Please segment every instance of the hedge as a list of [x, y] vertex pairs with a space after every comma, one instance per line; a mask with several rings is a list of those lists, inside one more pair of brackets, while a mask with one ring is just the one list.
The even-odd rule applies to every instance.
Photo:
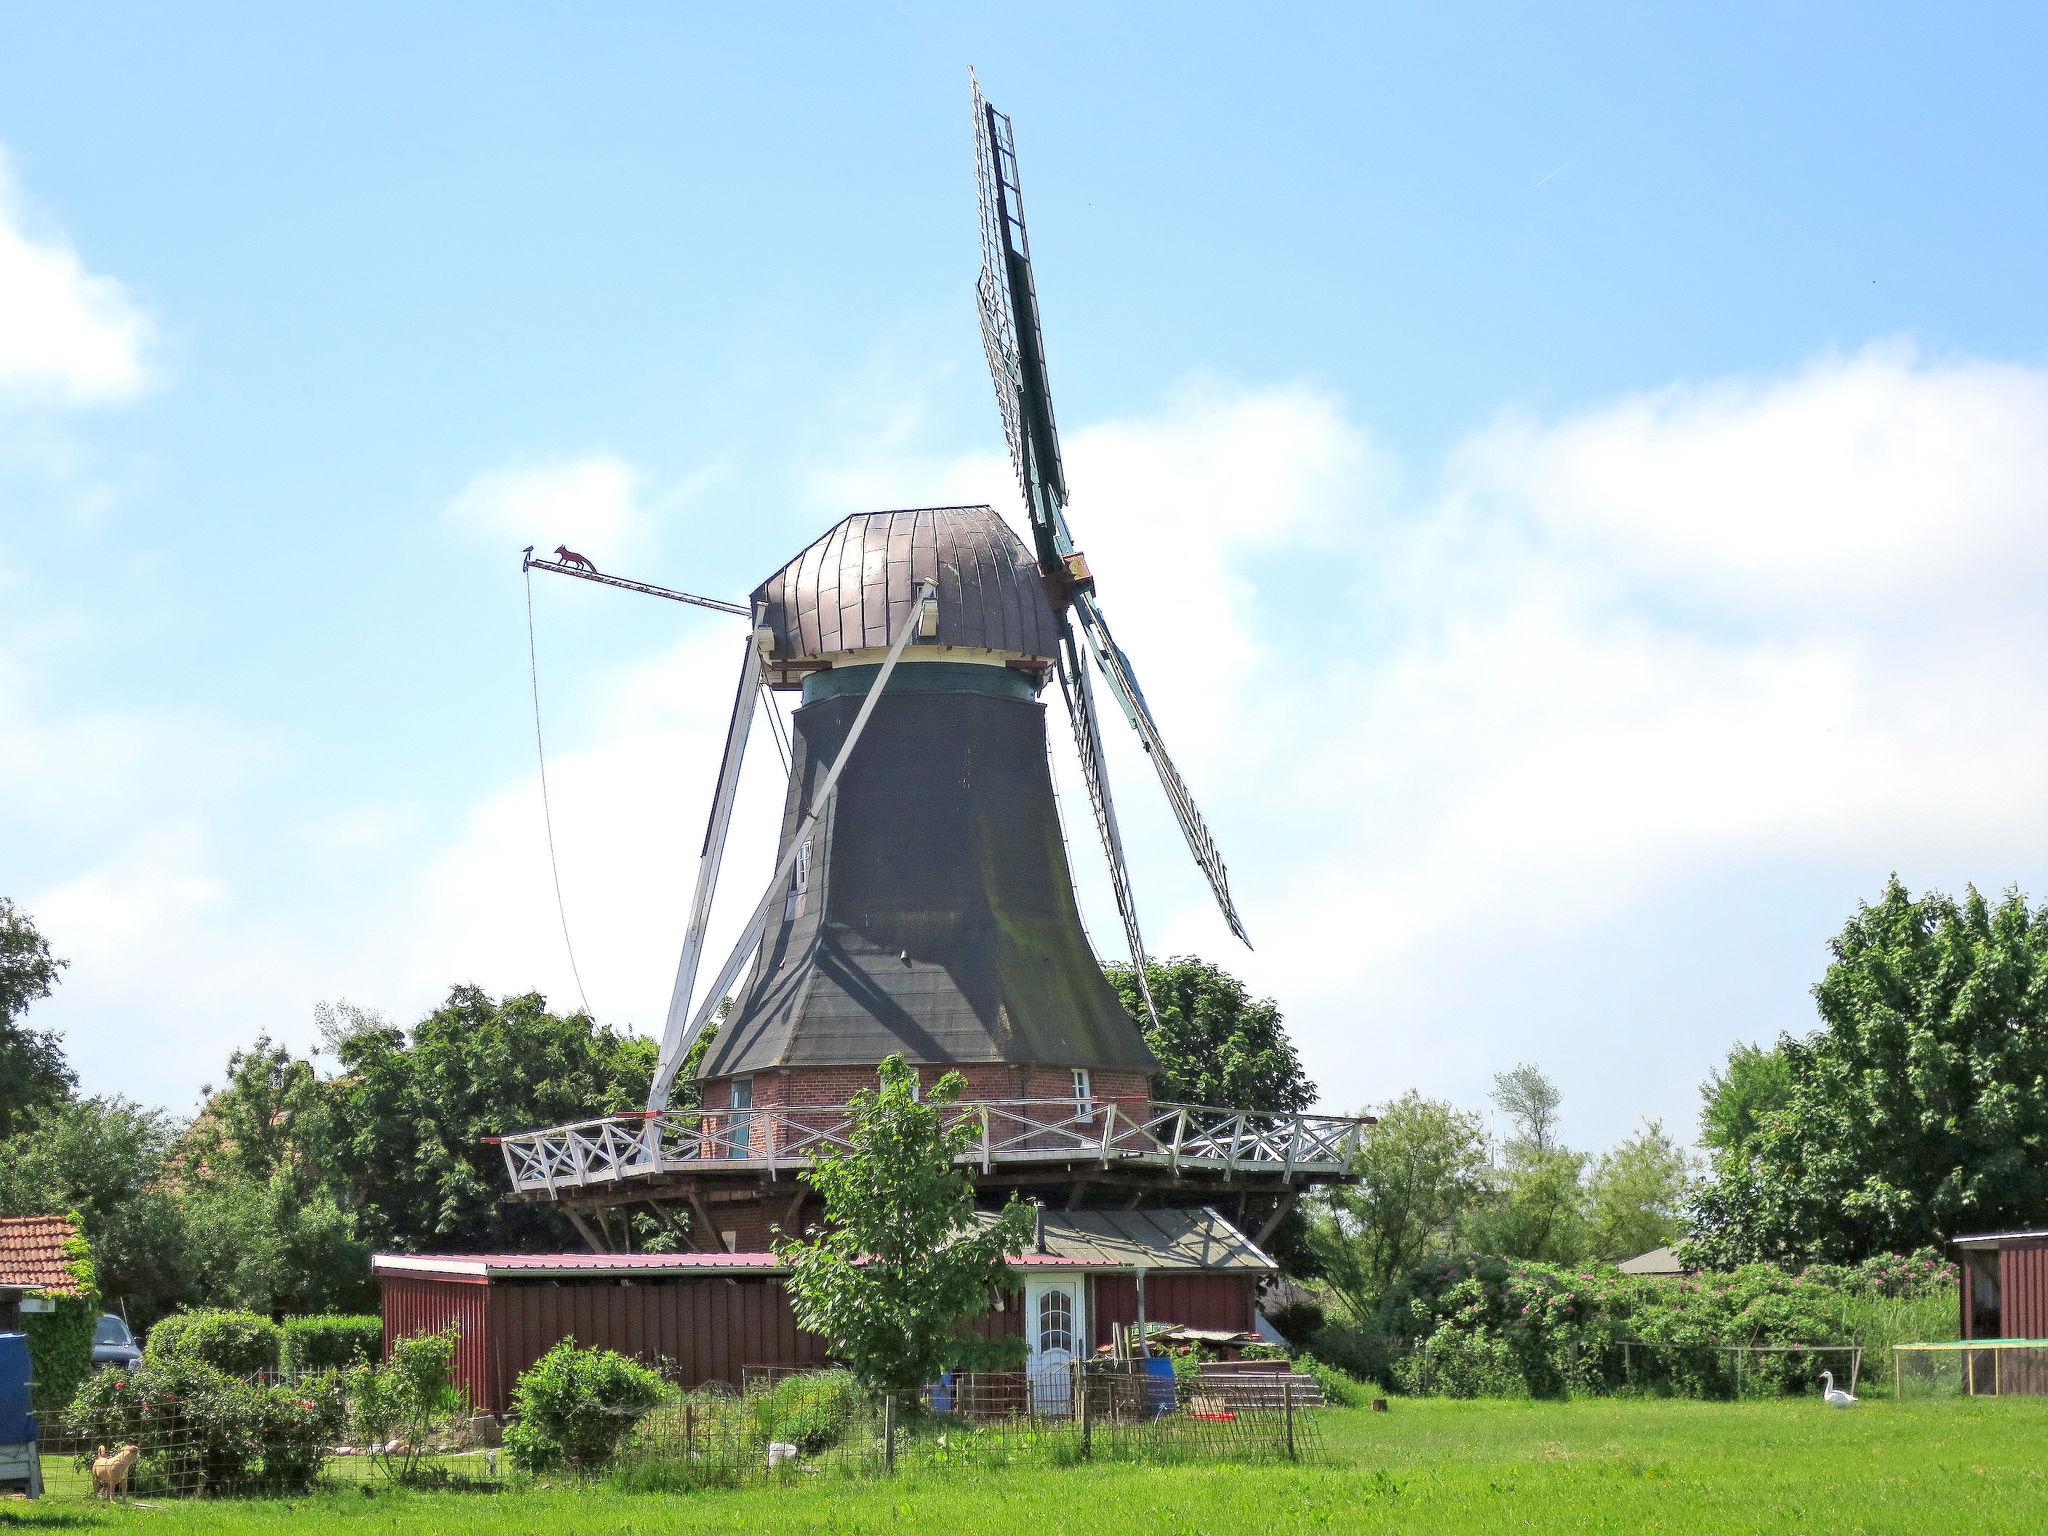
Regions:
[[287, 1376], [328, 1369], [340, 1369], [377, 1360], [382, 1353], [383, 1325], [381, 1318], [373, 1315], [320, 1315], [288, 1317], [282, 1325], [281, 1369]]
[[144, 1352], [150, 1360], [193, 1359], [237, 1378], [274, 1370], [279, 1367], [282, 1330], [266, 1316], [251, 1312], [209, 1308], [177, 1312], [158, 1321], [148, 1334]]

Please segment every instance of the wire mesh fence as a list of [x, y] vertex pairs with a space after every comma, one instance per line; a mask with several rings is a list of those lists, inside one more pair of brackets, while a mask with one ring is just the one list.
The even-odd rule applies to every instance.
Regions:
[[2048, 1396], [2048, 1339], [2032, 1340], [1973, 1340], [1897, 1345], [1892, 1348], [1894, 1397], [1899, 1401], [1992, 1396]]
[[1619, 1345], [1619, 1385], [1623, 1391], [1729, 1399], [1792, 1396], [1822, 1390], [1824, 1372], [1841, 1388], [1854, 1394], [1863, 1369], [1863, 1348], [1854, 1344], [1741, 1344], [1628, 1340]]
[[629, 1487], [670, 1489], [834, 1477], [879, 1477], [902, 1471], [1088, 1461], [1269, 1461], [1310, 1459], [1318, 1453], [1313, 1384], [1280, 1371], [1229, 1379], [1149, 1374], [1138, 1363], [1080, 1362], [1054, 1371], [978, 1373], [950, 1376], [916, 1396], [869, 1395], [844, 1371], [749, 1370], [742, 1391], [702, 1388], [682, 1394], [640, 1420], [614, 1459], [610, 1475]]

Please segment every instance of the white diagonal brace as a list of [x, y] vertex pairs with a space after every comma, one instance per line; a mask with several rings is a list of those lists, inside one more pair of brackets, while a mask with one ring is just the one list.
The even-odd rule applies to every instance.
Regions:
[[649, 1097], [649, 1109], [665, 1109], [678, 1070], [739, 972], [759, 945], [774, 907], [782, 900], [800, 848], [836, 789], [836, 785], [902, 653], [917, 630], [926, 606], [936, 599], [936, 583], [924, 581], [852, 723], [845, 740], [809, 805], [797, 824], [765, 892], [722, 969], [683, 1031], [674, 1036], [672, 1049], [666, 1040]]
[[[665, 1064], [682, 1058], [674, 1053], [686, 1025], [721, 865], [743, 758], [757, 704], [765, 629], [751, 631], [732, 713], [713, 804], [702, 845], [690, 917], [679, 961], [658, 1060]], [[659, 1103], [651, 1094], [648, 1108], [665, 1108], [666, 1086], [662, 1087]], [[657, 1083], [666, 1082], [658, 1073]]]

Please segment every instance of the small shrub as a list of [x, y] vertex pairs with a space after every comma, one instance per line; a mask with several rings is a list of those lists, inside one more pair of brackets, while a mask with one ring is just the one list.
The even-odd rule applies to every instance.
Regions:
[[865, 1395], [851, 1371], [841, 1369], [806, 1373], [785, 1377], [753, 1403], [756, 1432], [761, 1442], [778, 1441], [796, 1445], [801, 1455], [812, 1456], [837, 1443], [860, 1414]]
[[632, 1359], [611, 1350], [579, 1348], [572, 1337], [563, 1339], [519, 1376], [512, 1395], [513, 1420], [506, 1429], [505, 1443], [516, 1466], [530, 1472], [563, 1468], [589, 1472], [605, 1465], [642, 1417], [661, 1401], [666, 1389], [660, 1377]]
[[376, 1360], [382, 1352], [383, 1322], [378, 1316], [323, 1315], [290, 1317], [283, 1323], [280, 1362], [283, 1373], [294, 1376], [311, 1371], [344, 1369]]
[[1392, 1364], [1385, 1337], [1375, 1330], [1367, 1330], [1340, 1323], [1330, 1323], [1315, 1331], [1306, 1342], [1306, 1354], [1315, 1360], [1357, 1379], [1388, 1384], [1392, 1382]]
[[1332, 1406], [1350, 1408], [1367, 1406], [1373, 1395], [1371, 1384], [1311, 1356], [1304, 1356], [1297, 1362], [1298, 1368], [1317, 1382], [1327, 1403]]
[[311, 1487], [324, 1468], [329, 1448], [345, 1429], [346, 1405], [339, 1374], [306, 1379], [294, 1385], [257, 1389], [253, 1408], [262, 1461], [262, 1482], [274, 1492], [301, 1492]]
[[278, 1369], [282, 1331], [268, 1318], [252, 1312], [208, 1308], [177, 1312], [157, 1322], [149, 1331], [144, 1352], [153, 1360], [192, 1359], [238, 1378]]
[[468, 1405], [453, 1379], [453, 1366], [459, 1335], [455, 1325], [438, 1332], [394, 1340], [389, 1362], [360, 1364], [347, 1374], [347, 1402], [354, 1434], [371, 1446], [379, 1468], [395, 1482], [416, 1483], [431, 1443]]

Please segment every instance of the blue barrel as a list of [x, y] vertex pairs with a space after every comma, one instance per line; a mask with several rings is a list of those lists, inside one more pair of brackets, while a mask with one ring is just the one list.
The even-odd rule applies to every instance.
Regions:
[[939, 1413], [948, 1413], [952, 1411], [954, 1399], [954, 1378], [952, 1370], [946, 1370], [931, 1388], [930, 1399], [933, 1411]]
[[1144, 1399], [1148, 1415], [1158, 1417], [1173, 1411], [1177, 1402], [1176, 1382], [1171, 1359], [1160, 1354], [1144, 1357]]
[[20, 1333], [0, 1333], [0, 1445], [16, 1445], [37, 1440], [37, 1427], [31, 1413], [29, 1386], [31, 1371], [27, 1337]]

